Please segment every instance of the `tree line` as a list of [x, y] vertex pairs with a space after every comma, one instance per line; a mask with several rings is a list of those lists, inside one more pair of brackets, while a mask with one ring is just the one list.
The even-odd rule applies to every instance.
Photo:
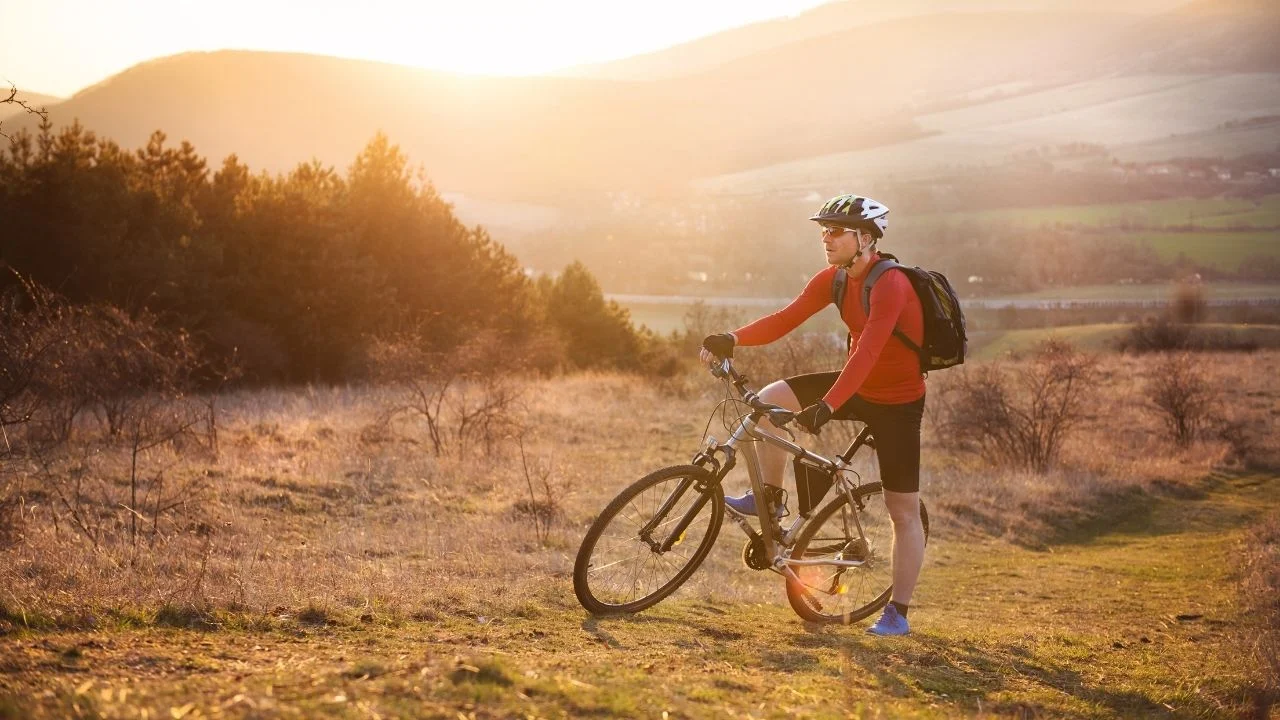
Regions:
[[16, 133], [0, 155], [0, 263], [15, 271], [0, 277], [1, 291], [26, 283], [48, 288], [72, 304], [109, 306], [131, 316], [144, 313], [190, 337], [202, 362], [216, 367], [234, 363], [247, 378], [261, 382], [344, 381], [367, 376], [371, 343], [376, 339], [411, 339], [431, 353], [446, 353], [482, 335], [497, 339], [504, 364], [529, 361], [542, 367], [607, 367], [642, 370], [661, 365], [662, 341], [633, 327], [625, 310], [605, 300], [595, 279], [580, 263], [571, 263], [556, 279], [531, 280], [514, 257], [481, 227], [464, 226], [421, 171], [384, 134], [373, 137], [344, 173], [311, 161], [279, 176], [253, 171], [232, 154], [214, 169], [188, 141], [173, 147], [159, 131], [141, 149], [129, 150], [76, 124], [55, 133], [47, 121], [37, 133]]

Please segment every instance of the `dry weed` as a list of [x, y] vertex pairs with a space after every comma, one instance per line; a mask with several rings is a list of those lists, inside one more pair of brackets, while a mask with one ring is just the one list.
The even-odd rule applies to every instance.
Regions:
[[1280, 515], [1273, 515], [1253, 529], [1244, 540], [1242, 594], [1253, 626], [1243, 638], [1262, 670], [1261, 685], [1258, 689], [1259, 717], [1266, 717], [1268, 708], [1280, 699]]
[[[517, 383], [527, 403], [526, 474], [516, 444], [477, 445], [465, 456], [434, 454], [425, 428], [407, 425], [374, 443], [361, 434], [396, 397], [382, 387], [306, 387], [228, 393], [219, 401], [219, 454], [164, 453], [165, 483], [198, 479], [205, 501], [158, 523], [155, 541], [133, 551], [119, 522], [103, 529], [97, 550], [83, 533], [68, 528], [69, 516], [52, 495], [34, 496], [32, 469], [6, 465], [10, 497], [20, 497], [20, 539], [0, 552], [0, 585], [7, 623], [86, 625], [159, 612], [216, 622], [221, 611], [232, 610], [262, 618], [313, 616], [337, 623], [368, 615], [385, 619], [518, 613], [538, 603], [572, 603], [567, 587], [573, 556], [587, 523], [622, 487], [658, 467], [689, 462], [722, 388], [701, 371], [684, 380], [690, 391], [683, 395], [620, 373], [586, 373]], [[998, 470], [945, 449], [934, 427], [926, 425], [923, 493], [939, 533], [985, 533], [1035, 545], [1115, 509], [1117, 498], [1171, 484], [1192, 487], [1207, 470], [1230, 459], [1228, 442], [1209, 436], [1171, 454], [1158, 420], [1142, 408], [1143, 384], [1154, 368], [1138, 357], [1114, 355], [1101, 360], [1087, 422], [1061, 449], [1060, 469], [1042, 475]], [[1271, 371], [1278, 353], [1199, 355], [1208, 382], [1219, 385], [1236, 422], [1258, 430], [1249, 453], [1255, 462], [1276, 455], [1279, 440], [1269, 427], [1280, 408], [1280, 382]], [[684, 592], [692, 597], [779, 599], [771, 579], [741, 568], [738, 537], [729, 531]], [[537, 465], [553, 460], [551, 495], [561, 512], [539, 515], [539, 523], [513, 520], [513, 509], [530, 499], [545, 500]], [[94, 477], [118, 476], [120, 457], [93, 456]], [[828, 453], [846, 443], [854, 426], [824, 433], [818, 442]], [[858, 459], [858, 471], [873, 480], [876, 467], [868, 454]], [[745, 484], [745, 472], [736, 469], [726, 482], [732, 492]]]

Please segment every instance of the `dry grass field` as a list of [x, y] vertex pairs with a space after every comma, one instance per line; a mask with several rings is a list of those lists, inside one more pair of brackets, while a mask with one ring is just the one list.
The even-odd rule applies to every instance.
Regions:
[[[1105, 356], [1083, 428], [1066, 442], [1058, 466], [1042, 475], [994, 467], [941, 441], [934, 412], [925, 419], [924, 492], [934, 528], [908, 640], [867, 639], [860, 628], [808, 627], [790, 612], [776, 576], [749, 571], [740, 562], [741, 536], [728, 524], [707, 563], [675, 597], [634, 618], [592, 619], [575, 604], [570, 576], [576, 546], [595, 513], [626, 484], [657, 467], [688, 462], [722, 388], [700, 371], [659, 383], [617, 373], [520, 380], [522, 450], [513, 437], [434, 453], [423, 425], [377, 420], [397, 399], [392, 388], [322, 387], [234, 392], [221, 400], [216, 451], [161, 447], [139, 457], [149, 489], [180, 504], [156, 521], [145, 513], [134, 543], [127, 515], [101, 506], [78, 527], [46, 483], [77, 483], [106, 500], [128, 473], [128, 456], [95, 443], [87, 427], [58, 457], [10, 469], [0, 482], [20, 502], [10, 515], [0, 560], [0, 717], [654, 717], [1231, 716], [1249, 712], [1272, 676], [1250, 651], [1259, 634], [1252, 596], [1240, 593], [1243, 539], [1280, 503], [1277, 352], [1197, 357], [1217, 396], [1215, 427], [1184, 449], [1174, 445], [1143, 393], [1153, 357]], [[940, 392], [956, 369], [930, 378], [931, 393]], [[827, 432], [817, 443], [830, 448], [848, 429]], [[727, 489], [738, 491], [746, 475], [734, 473]], [[738, 363], [751, 373], [750, 349]]]

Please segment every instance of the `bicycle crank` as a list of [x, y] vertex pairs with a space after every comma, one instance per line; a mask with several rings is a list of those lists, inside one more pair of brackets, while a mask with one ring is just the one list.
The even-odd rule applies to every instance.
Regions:
[[749, 568], [755, 570], [765, 570], [771, 568], [771, 563], [766, 554], [763, 538], [759, 535], [755, 535], [747, 540], [743, 548], [742, 557], [744, 564]]

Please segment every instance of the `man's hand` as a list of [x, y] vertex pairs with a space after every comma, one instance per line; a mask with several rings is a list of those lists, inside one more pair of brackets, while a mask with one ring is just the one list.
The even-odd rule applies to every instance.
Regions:
[[815, 435], [820, 432], [821, 427], [831, 419], [833, 411], [824, 401], [819, 401], [806, 407], [796, 416], [795, 420], [802, 428]]
[[703, 349], [718, 358], [732, 358], [735, 339], [731, 333], [712, 334], [704, 338], [702, 345]]

